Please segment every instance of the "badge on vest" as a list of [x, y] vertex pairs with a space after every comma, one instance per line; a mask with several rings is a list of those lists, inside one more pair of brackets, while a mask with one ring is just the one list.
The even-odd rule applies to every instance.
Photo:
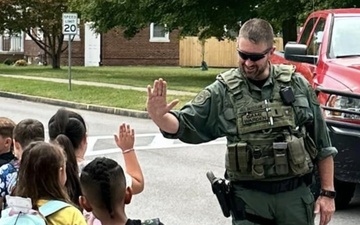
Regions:
[[242, 116], [243, 124], [246, 125], [254, 123], [256, 123], [264, 121], [268, 121], [269, 119], [269, 118], [266, 112], [256, 111], [258, 112], [253, 112], [247, 113], [247, 114]]
[[264, 107], [260, 107], [264, 110], [251, 111], [242, 116], [242, 120], [244, 125], [266, 121], [268, 121], [271, 126], [275, 123], [273, 123], [273, 118], [272, 114], [270, 114], [271, 109], [268, 104], [269, 104], [269, 102], [268, 100], [264, 100]]

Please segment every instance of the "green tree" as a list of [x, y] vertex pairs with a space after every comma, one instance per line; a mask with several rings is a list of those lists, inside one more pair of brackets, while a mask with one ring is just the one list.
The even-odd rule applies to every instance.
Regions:
[[297, 38], [297, 24], [298, 14], [304, 10], [304, 4], [302, 1], [286, 0], [264, 0], [258, 5], [257, 10], [258, 16], [269, 21], [273, 25], [275, 33], [282, 32], [283, 41], [284, 45], [289, 41], [295, 41]]
[[360, 3], [359, 0], [340, 0], [342, 1], [334, 0], [328, 0], [324, 1], [320, 0], [314, 0], [310, 1], [306, 0], [300, 0], [300, 2], [304, 5], [304, 9], [300, 12], [298, 14], [298, 19], [303, 22], [304, 22], [308, 15], [313, 12], [319, 10], [327, 9], [346, 8], [360, 7]]
[[[60, 61], [61, 53], [67, 49], [67, 45], [63, 48], [64, 35], [62, 33], [62, 13], [68, 11], [68, 0], [0, 0], [0, 32], [2, 33], [6, 30], [12, 33], [25, 32], [51, 59], [53, 69], [60, 68]], [[38, 37], [39, 32], [40, 33], [43, 38]]]
[[281, 32], [283, 35], [283, 41], [284, 45], [289, 41], [295, 41], [297, 38], [297, 27], [302, 26], [308, 16], [313, 12], [319, 10], [341, 8], [347, 8], [356, 7], [357, 3], [359, 7], [360, 2], [357, 0], [344, 0], [340, 1], [336, 0], [329, 0], [325, 1], [319, 0], [310, 0], [312, 1], [304, 0], [263, 0], [257, 7], [257, 12], [259, 17], [269, 20], [272, 24], [275, 32]]
[[252, 17], [258, 17], [266, 19], [270, 21], [274, 27], [275, 32], [282, 32], [285, 44], [288, 40], [296, 40], [296, 29], [298, 17], [309, 3], [304, 0], [223, 0], [114, 0], [105, 1], [101, 0], [73, 0], [73, 7], [79, 9], [82, 14], [82, 20], [94, 22], [94, 27], [97, 32], [106, 32], [116, 27], [122, 28], [125, 36], [131, 38], [141, 29], [148, 26], [150, 22], [166, 24], [168, 30], [179, 29], [181, 36], [193, 35], [197, 35], [200, 40], [213, 36], [222, 39], [226, 37], [233, 38], [234, 32], [224, 32], [224, 25], [228, 31], [233, 31], [237, 32], [239, 28], [239, 22], [243, 22]]
[[194, 35], [198, 35], [200, 39], [206, 38], [212, 36], [222, 39], [225, 37], [232, 37], [230, 32], [224, 32], [224, 26], [229, 31], [238, 31], [240, 21], [244, 21], [256, 15], [255, 7], [261, 0], [199, 0], [111, 0], [107, 1], [99, 0], [74, 0], [72, 6], [80, 10], [82, 15], [82, 20], [94, 22], [94, 27], [97, 32], [106, 32], [116, 27], [122, 28], [125, 36], [131, 38], [141, 29], [148, 26], [150, 22], [166, 24], [168, 31], [179, 29], [181, 36]]

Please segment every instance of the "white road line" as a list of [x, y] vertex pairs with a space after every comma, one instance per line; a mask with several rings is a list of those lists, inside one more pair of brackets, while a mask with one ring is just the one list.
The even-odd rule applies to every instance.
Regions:
[[[169, 139], [165, 138], [160, 134], [156, 133], [158, 134], [145, 134], [141, 135], [141, 137], [155, 136], [152, 142], [148, 145], [139, 146], [135, 146], [136, 150], [149, 150], [158, 149], [171, 148], [186, 147], [202, 145], [215, 145], [219, 144], [224, 145], [226, 144], [226, 138], [221, 138], [210, 142], [194, 145], [196, 144], [189, 144], [181, 142], [175, 139]], [[94, 145], [93, 144], [91, 149], [89, 143], [96, 143], [97, 140], [102, 139], [108, 139], [113, 137], [111, 136], [91, 136], [93, 137], [89, 137], [88, 144], [88, 149], [85, 156], [92, 156], [119, 153], [120, 149], [116, 148], [93, 150]], [[140, 135], [135, 136], [140, 137]]]
[[[140, 137], [149, 137], [151, 136], [162, 135], [158, 133], [146, 133], [144, 134], [137, 134], [136, 133], [135, 138]], [[113, 139], [113, 136], [111, 135], [105, 135], [101, 136], [88, 136], [88, 140], [89, 138], [102, 139]]]
[[[114, 137], [109, 135], [104, 135], [102, 136], [88, 136], [87, 141], [88, 142], [87, 147], [87, 152], [92, 152], [97, 141], [101, 139], [110, 139], [114, 140]], [[160, 134], [158, 133], [148, 133], [146, 134], [136, 134], [135, 137], [135, 145], [136, 143], [136, 138], [146, 137], [150, 137], [155, 136]], [[115, 140], [114, 143], [115, 145]]]
[[174, 139], [170, 139], [164, 138], [161, 134], [157, 134], [152, 141], [149, 146], [150, 147], [166, 147], [172, 145], [173, 145], [175, 140]]

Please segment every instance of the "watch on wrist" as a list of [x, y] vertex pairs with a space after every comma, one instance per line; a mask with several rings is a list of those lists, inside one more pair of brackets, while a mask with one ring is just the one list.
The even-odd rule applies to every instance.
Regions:
[[332, 191], [321, 189], [320, 194], [320, 196], [323, 196], [334, 199], [336, 196], [336, 191]]

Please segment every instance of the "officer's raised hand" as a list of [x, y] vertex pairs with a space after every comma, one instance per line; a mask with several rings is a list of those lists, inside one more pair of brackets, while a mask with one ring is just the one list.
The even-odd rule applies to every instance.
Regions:
[[[148, 93], [147, 100], [147, 110], [150, 117], [159, 127], [159, 128], [171, 133], [175, 133], [178, 127], [177, 121], [173, 120], [172, 116], [168, 115], [168, 113], [179, 101], [177, 98], [169, 103], [168, 104], [166, 100], [167, 90], [167, 83], [162, 78], [158, 78], [160, 79], [154, 81], [153, 89], [149, 84], [147, 88]], [[170, 124], [166, 124], [166, 122], [170, 122]], [[171, 123], [168, 119], [172, 121]]]

